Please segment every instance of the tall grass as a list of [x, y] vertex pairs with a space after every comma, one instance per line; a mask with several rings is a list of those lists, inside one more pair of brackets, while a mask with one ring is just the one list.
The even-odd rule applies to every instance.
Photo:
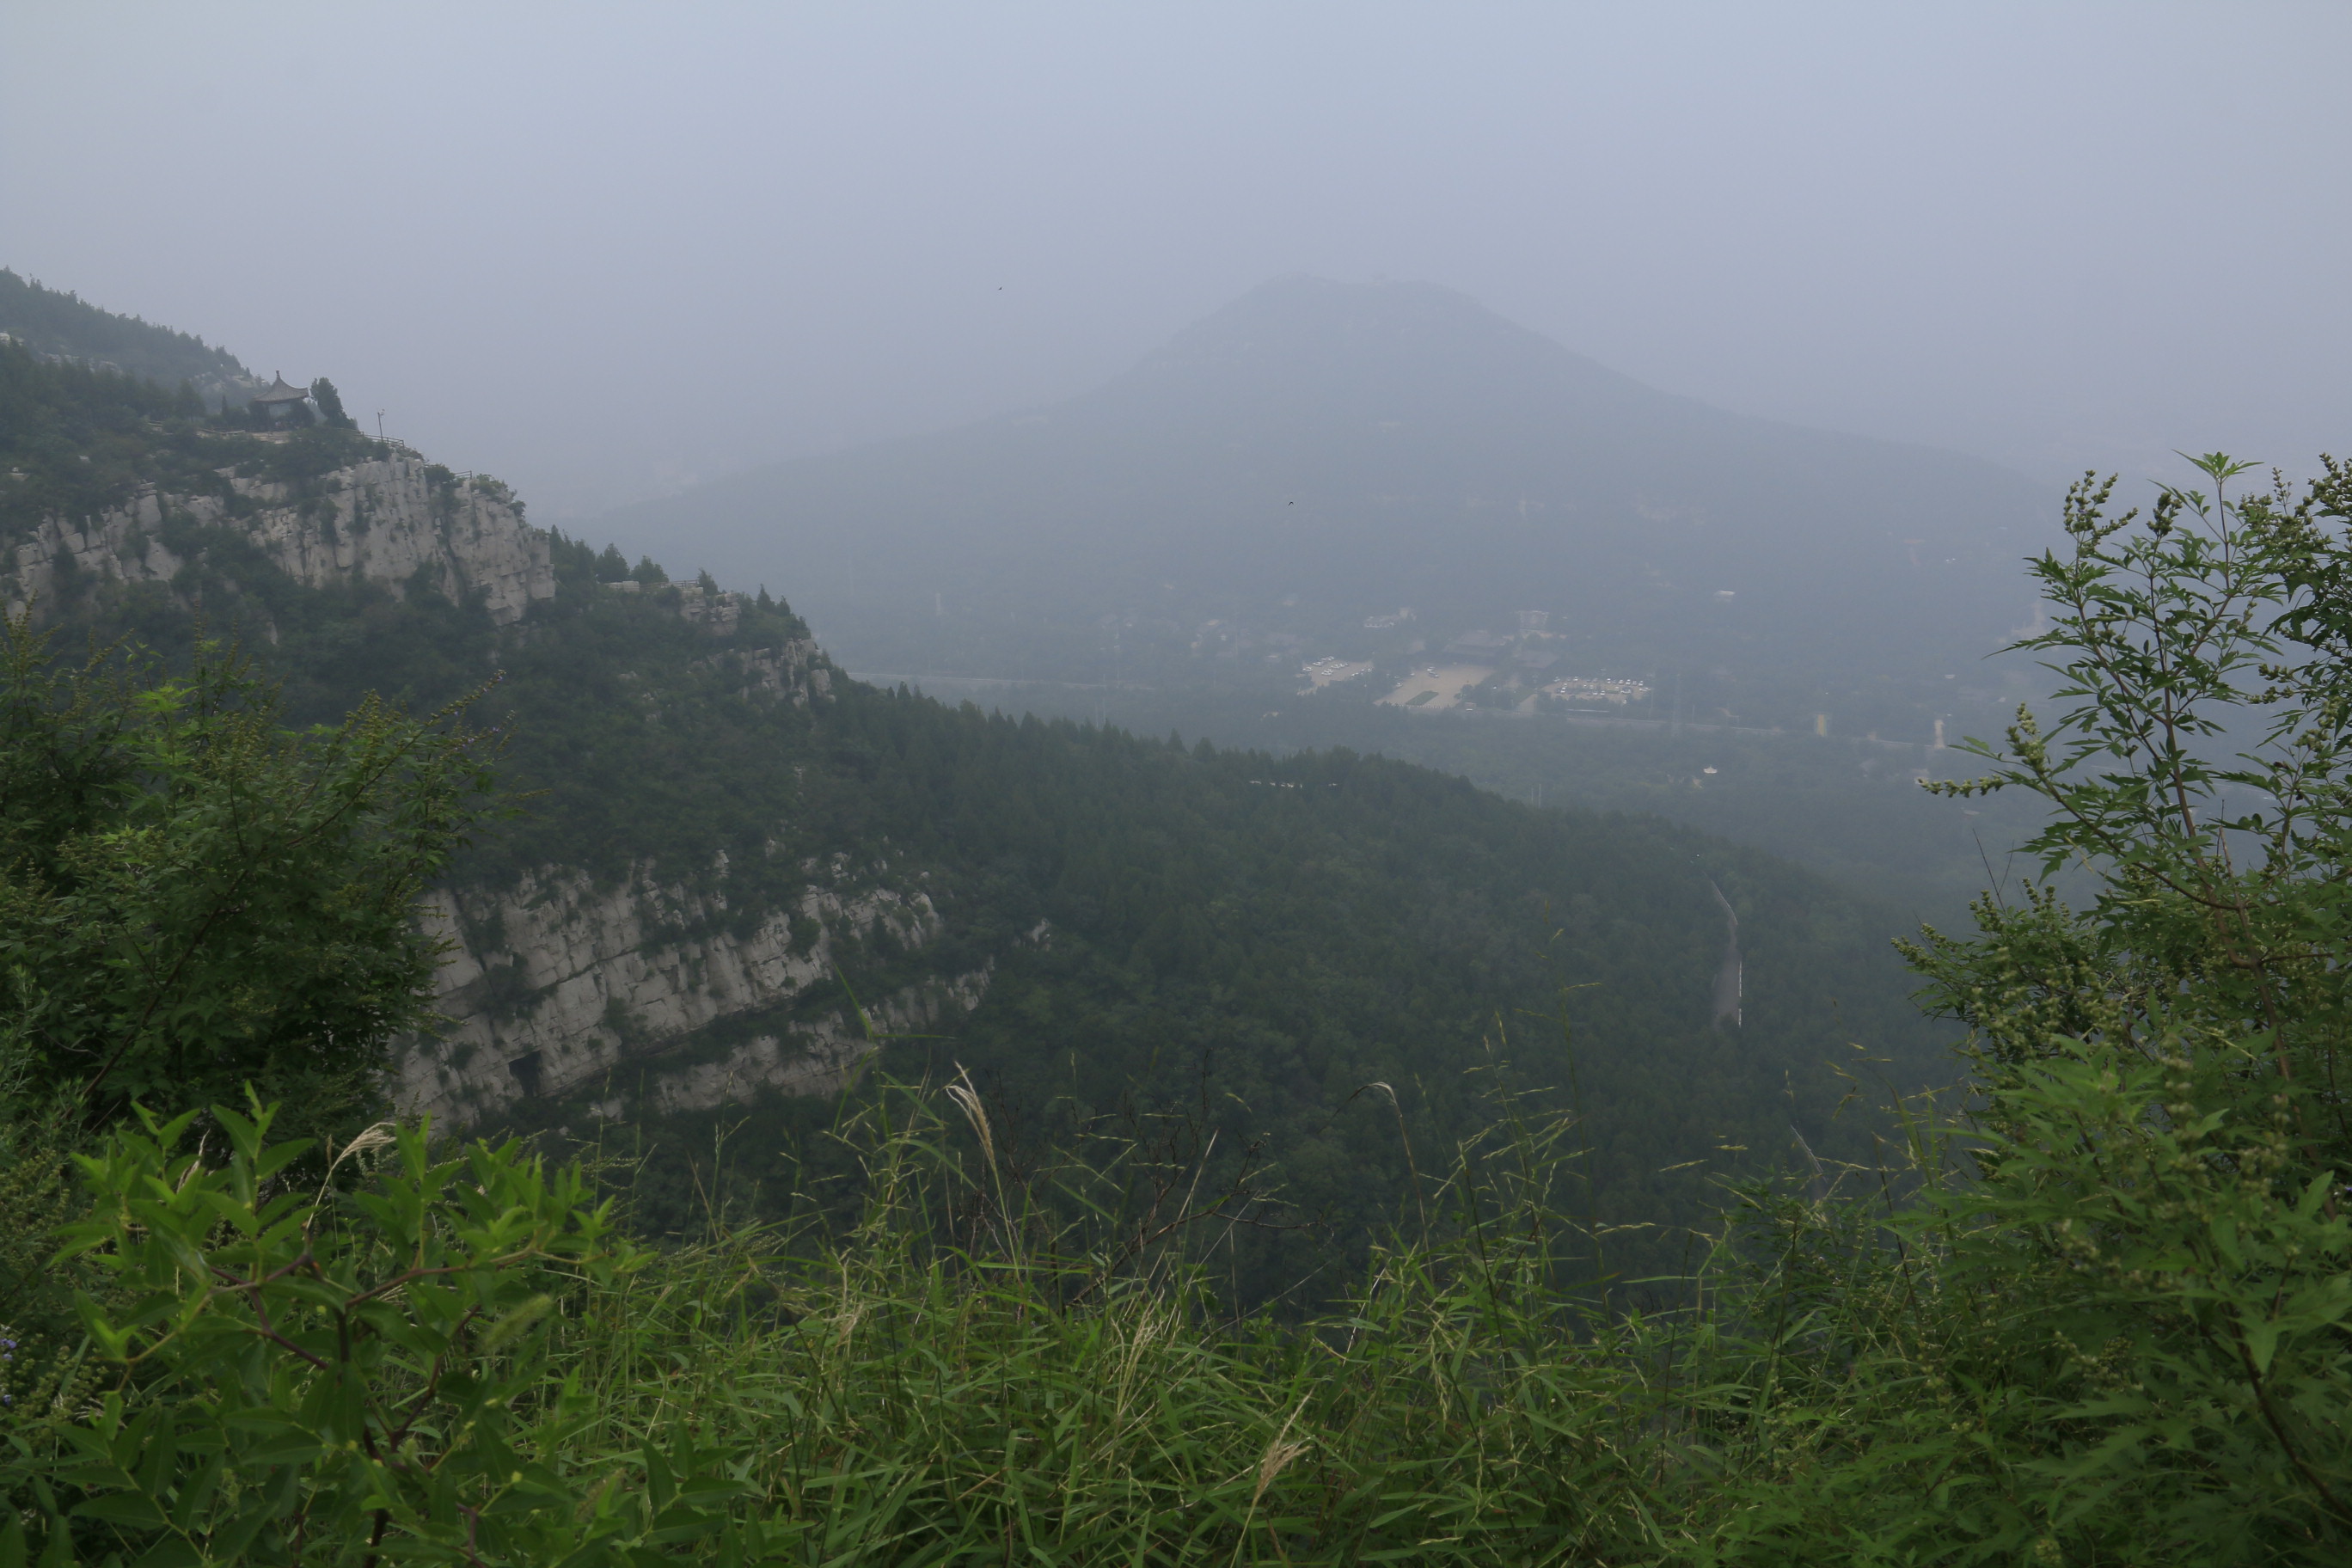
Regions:
[[[145, 1273], [84, 1281], [93, 1336], [67, 1356], [81, 1369], [5, 1410], [0, 1476], [28, 1530], [98, 1561], [563, 1563], [1704, 1564], [2340, 1562], [2347, 1535], [2328, 1510], [2347, 1466], [2345, 1305], [2320, 1287], [2352, 1263], [2341, 1220], [2173, 1158], [2153, 1099], [2184, 1089], [2067, 1068], [2005, 1089], [2008, 1125], [2042, 1128], [2044, 1165], [2027, 1173], [1987, 1133], [1964, 1160], [1951, 1129], [1913, 1117], [1881, 1169], [1814, 1170], [1733, 1190], [1685, 1278], [1604, 1293], [1592, 1284], [1600, 1237], [1580, 1215], [1576, 1124], [1500, 1093], [1493, 1135], [1450, 1152], [1337, 1308], [1299, 1322], [1237, 1311], [1214, 1293], [1216, 1249], [1263, 1212], [1141, 1150], [1015, 1167], [966, 1082], [876, 1095], [835, 1130], [862, 1167], [861, 1200], [847, 1225], [817, 1202], [795, 1223], [738, 1227], [715, 1196], [703, 1237], [658, 1250], [611, 1235], [586, 1206], [591, 1187], [509, 1145], [434, 1166], [414, 1134], [342, 1157], [352, 1187], [270, 1190], [260, 1137], [232, 1119], [229, 1175], [112, 1141], [90, 1170], [109, 1246]], [[2251, 1265], [2214, 1319], [2266, 1333], [2273, 1359], [2252, 1384], [2181, 1325], [2219, 1289], [2219, 1263], [2189, 1283], [2082, 1268], [2062, 1220], [2107, 1205], [2105, 1245], [2171, 1249], [2195, 1194], [2239, 1205], [2229, 1230]], [[265, 1314], [262, 1291], [203, 1281], [260, 1277], [249, 1237], [278, 1236], [290, 1296]], [[366, 1397], [402, 1417], [404, 1436], [362, 1464], [366, 1421], [335, 1416], [336, 1400]], [[483, 1304], [468, 1310], [399, 1269], [445, 1256]], [[235, 1505], [273, 1510], [278, 1537], [180, 1522]], [[2095, 1134], [2112, 1157], [2149, 1152], [2143, 1174], [2120, 1178], [2064, 1142]], [[204, 1453], [275, 1431], [227, 1482]], [[372, 1331], [402, 1352], [337, 1362], [335, 1347]], [[149, 1247], [174, 1203], [193, 1216], [172, 1249]], [[223, 1417], [210, 1438], [175, 1414], [209, 1402]], [[2292, 1406], [2274, 1443], [2252, 1400]], [[227, 1360], [188, 1360], [205, 1321]]]
[[1631, 1560], [1664, 1550], [1658, 1498], [1675, 1480], [1660, 1442], [1668, 1409], [1637, 1369], [1673, 1362], [1676, 1347], [1648, 1325], [1611, 1321], [1562, 1286], [1586, 1239], [1560, 1191], [1570, 1160], [1566, 1122], [1517, 1123], [1515, 1139], [1465, 1152], [1383, 1247], [1343, 1309], [1300, 1326], [1234, 1315], [1212, 1291], [1216, 1239], [1236, 1213], [1192, 1186], [1161, 1179], [1139, 1213], [1115, 1201], [1135, 1188], [1114, 1161], [1013, 1178], [1001, 1162], [986, 1109], [963, 1084], [894, 1099], [907, 1120], [844, 1129], [864, 1143], [867, 1198], [857, 1225], [837, 1238], [811, 1226], [730, 1230], [716, 1213], [712, 1235], [584, 1305], [569, 1328], [579, 1375], [598, 1392], [603, 1446], [622, 1452], [667, 1421], [748, 1458], [745, 1473], [786, 1524], [797, 1562], [1531, 1562]]

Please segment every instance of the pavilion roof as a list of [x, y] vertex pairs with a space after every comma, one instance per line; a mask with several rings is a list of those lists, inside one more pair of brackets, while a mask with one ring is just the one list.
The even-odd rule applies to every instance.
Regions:
[[306, 400], [310, 395], [309, 388], [289, 385], [279, 373], [273, 386], [255, 395], [252, 401], [257, 404], [269, 405]]

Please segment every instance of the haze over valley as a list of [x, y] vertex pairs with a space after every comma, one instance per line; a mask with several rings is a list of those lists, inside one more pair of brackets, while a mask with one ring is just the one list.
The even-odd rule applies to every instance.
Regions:
[[1187, 330], [1128, 372], [1077, 399], [955, 430], [764, 468], [614, 515], [622, 536], [658, 540], [671, 566], [707, 565], [731, 581], [789, 574], [798, 601], [852, 666], [953, 676], [1159, 683], [1209, 667], [1277, 692], [1296, 689], [1316, 658], [1371, 662], [1360, 679], [1385, 692], [1412, 667], [1518, 668], [1518, 701], [1566, 678], [1636, 679], [1649, 689], [1594, 687], [1576, 706], [1670, 709], [1677, 684], [1688, 714], [1763, 727], [1805, 725], [1826, 709], [1843, 729], [1923, 739], [1955, 698], [1941, 678], [1964, 666], [1971, 694], [2000, 684], [1979, 667], [2034, 614], [2015, 563], [2051, 535], [2049, 492], [1981, 461], [1733, 416], [1638, 384], [1435, 286], [1288, 279], [1265, 284]]
[[2352, 325], [2340, 7], [1620, 6], [14, 8], [0, 24], [0, 1565], [21, 1562], [1710, 1564], [2342, 1562], [2352, 1544], [2352, 1034], [2345, 905], [2352, 809]]
[[[1900, 906], [1949, 919], [1983, 879], [1979, 811], [1918, 797], [1914, 776], [1952, 771], [1946, 743], [1999, 731], [2039, 683], [2029, 660], [1992, 657], [2036, 620], [2019, 560], [2049, 542], [2056, 498], [2045, 488], [1978, 459], [1739, 417], [1643, 386], [1436, 286], [1293, 278], [1269, 281], [1191, 327], [1123, 374], [1075, 399], [952, 430], [780, 464], [612, 514], [612, 531], [731, 581], [786, 581], [821, 638], [852, 669], [940, 694], [1258, 745], [1345, 744], [1447, 765], [1522, 796], [1657, 810], [1719, 828], [1727, 805], [1751, 841], [1852, 874]], [[1757, 785], [1759, 752], [1812, 777], [1803, 791]], [[1808, 829], [1825, 814], [1846, 825], [1843, 845]], [[1525, 721], [1528, 734], [1492, 732], [1496, 718]]]

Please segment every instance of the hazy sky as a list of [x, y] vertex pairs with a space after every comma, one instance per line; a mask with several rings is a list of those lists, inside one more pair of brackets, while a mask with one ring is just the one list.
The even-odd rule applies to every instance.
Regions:
[[102, 4], [13, 0], [0, 7], [0, 265], [225, 343], [262, 374], [334, 377], [353, 410], [457, 465], [501, 473], [557, 520], [764, 460], [982, 415], [1082, 389], [1234, 294], [1282, 272], [1435, 280], [1651, 383], [1746, 412], [1970, 449], [2049, 478], [2094, 462], [2153, 472], [2168, 447], [2220, 446], [2301, 468], [2321, 448], [2352, 452], [2351, 5], [1931, 4], [923, 5]]

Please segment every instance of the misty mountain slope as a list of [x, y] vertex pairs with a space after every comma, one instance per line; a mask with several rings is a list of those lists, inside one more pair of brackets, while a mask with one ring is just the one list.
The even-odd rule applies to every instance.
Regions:
[[1106, 722], [1142, 733], [1179, 732], [1276, 754], [1344, 747], [1453, 773], [1513, 800], [1667, 818], [1710, 837], [1743, 844], [1819, 872], [1895, 918], [1890, 936], [1920, 922], [1964, 931], [1974, 922], [1969, 906], [1990, 886], [2013, 887], [2023, 862], [2011, 853], [2042, 826], [2038, 803], [2010, 791], [1961, 800], [1927, 795], [1916, 780], [1977, 777], [1982, 765], [1964, 752], [1874, 742], [1861, 737], [1729, 730], [1471, 710], [1430, 715], [1368, 702], [1202, 688], [1118, 689], [941, 682], [942, 691], [1018, 711]]
[[[610, 526], [682, 567], [792, 580], [813, 621], [852, 667], [1074, 679], [1176, 679], [1213, 619], [1270, 677], [1289, 678], [1316, 653], [1397, 663], [1479, 628], [1512, 634], [1518, 611], [1546, 611], [1563, 670], [1686, 680], [1705, 700], [1755, 722], [1798, 722], [1818, 706], [1911, 718], [1957, 660], [1980, 658], [2031, 612], [2017, 562], [2045, 531], [2049, 500], [2032, 483], [1971, 458], [1738, 416], [1641, 385], [1443, 289], [1415, 284], [1349, 285], [1293, 277], [1248, 293], [1103, 386], [1055, 406], [877, 447], [788, 462], [611, 515]], [[1415, 619], [1383, 641], [1363, 622], [1407, 605]]]
[[[1411, 1191], [1393, 1111], [1358, 1091], [1385, 1082], [1423, 1148], [1445, 1149], [1480, 1125], [1498, 1050], [1550, 1099], [1581, 1085], [1598, 1213], [1626, 1223], [1703, 1218], [1712, 1170], [1783, 1157], [1794, 1125], [1822, 1152], [1866, 1153], [1866, 1131], [1837, 1109], [1859, 1044], [1906, 1084], [1936, 1075], [1937, 1031], [1910, 1009], [1882, 915], [1788, 865], [1649, 818], [1529, 809], [1422, 768], [1335, 750], [1284, 757], [997, 715], [845, 679], [782, 604], [694, 585], [619, 577], [590, 547], [527, 525], [499, 483], [411, 461], [352, 430], [306, 428], [278, 441], [221, 429], [152, 394], [79, 415], [113, 430], [127, 487], [94, 516], [44, 518], [0, 560], [0, 591], [69, 633], [133, 634], [176, 658], [199, 632], [236, 636], [287, 680], [294, 721], [329, 718], [374, 689], [425, 707], [481, 689], [473, 719], [510, 737], [501, 774], [531, 803], [526, 819], [470, 852], [434, 905], [453, 949], [440, 983], [446, 1032], [411, 1044], [389, 1090], [397, 1106], [448, 1124], [614, 1131], [656, 1149], [644, 1212], [658, 1217], [714, 1125], [751, 1129], [733, 1145], [766, 1161], [879, 1065], [915, 1076], [970, 1068], [1013, 1127], [1048, 1133], [1115, 1121], [1214, 1136], [1223, 1174], [1261, 1167], [1314, 1226], [1245, 1238], [1244, 1289], [1262, 1296], [1360, 1249]], [[1710, 879], [1738, 910], [1748, 987], [1740, 1027], [1713, 1022], [1724, 926]], [[121, 379], [18, 365], [57, 384], [35, 409], [131, 398]], [[190, 490], [141, 445], [202, 444], [223, 461]]]
[[201, 338], [92, 305], [70, 291], [54, 290], [0, 267], [0, 331], [40, 357], [68, 359], [95, 369], [111, 369], [160, 383], [167, 391], [184, 380], [216, 404], [224, 395], [239, 403], [262, 384], [226, 350], [206, 345]]

